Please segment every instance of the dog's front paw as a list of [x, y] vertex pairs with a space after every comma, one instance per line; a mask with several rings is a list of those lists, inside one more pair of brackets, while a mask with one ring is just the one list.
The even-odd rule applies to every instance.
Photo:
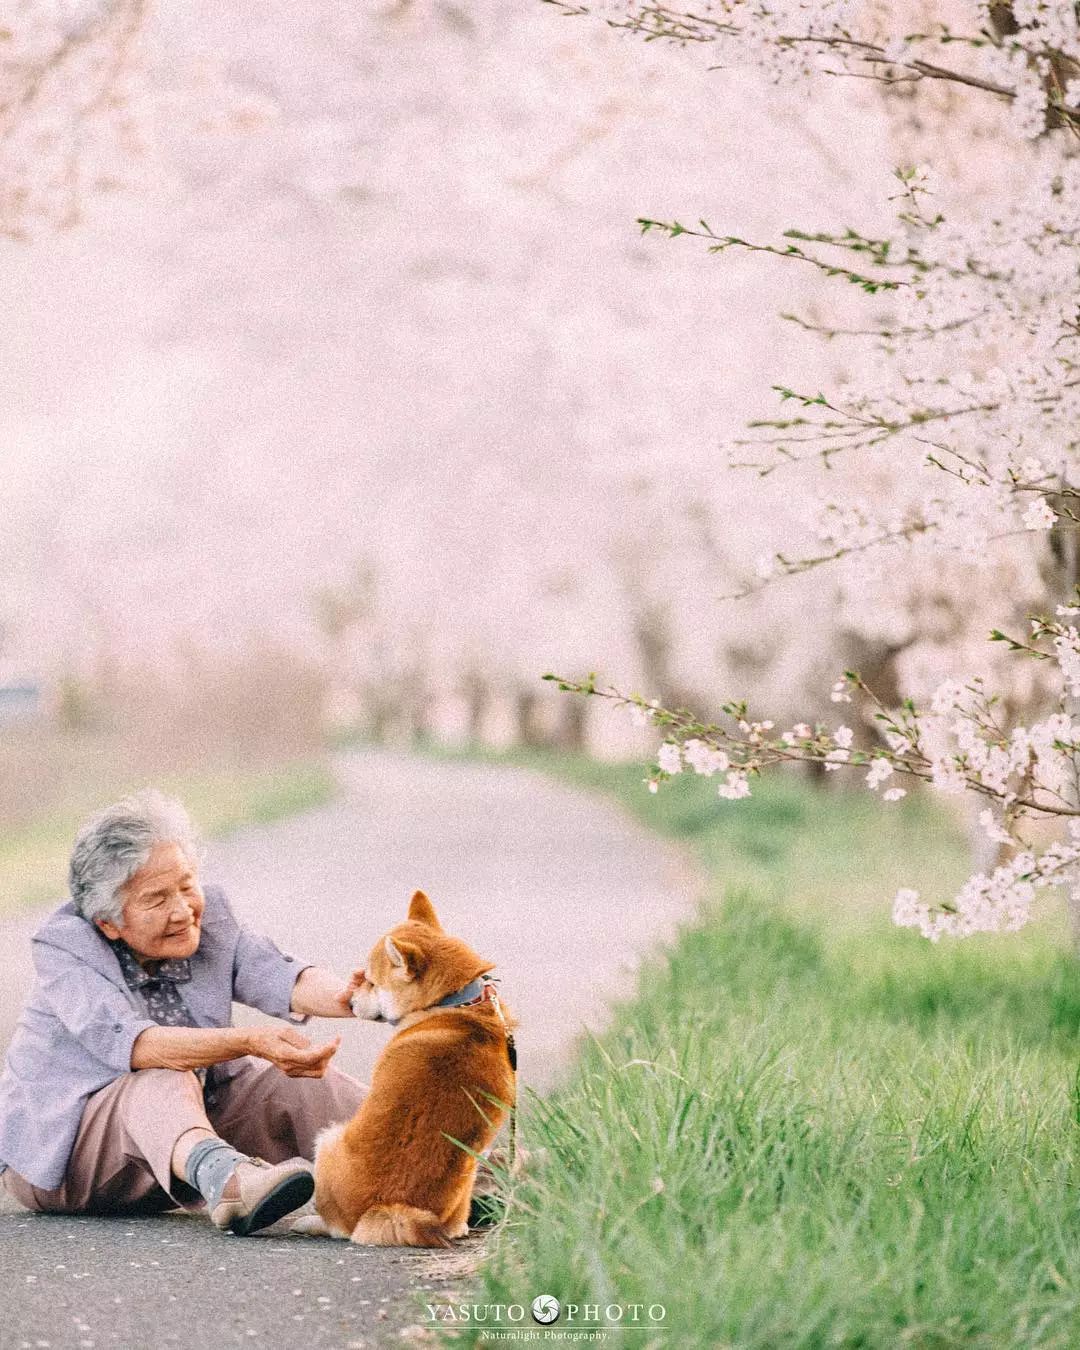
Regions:
[[317, 1214], [302, 1216], [294, 1220], [289, 1229], [290, 1235], [325, 1237], [332, 1236], [329, 1228], [323, 1219]]

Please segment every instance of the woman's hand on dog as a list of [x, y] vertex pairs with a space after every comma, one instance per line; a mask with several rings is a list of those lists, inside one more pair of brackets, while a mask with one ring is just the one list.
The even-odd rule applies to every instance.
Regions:
[[361, 968], [354, 971], [340, 997], [342, 1005], [350, 1015], [355, 1015], [355, 1010], [352, 1003], [353, 996], [368, 984], [365, 970]]
[[296, 1029], [269, 1026], [250, 1029], [250, 1053], [267, 1060], [290, 1077], [323, 1077], [330, 1061], [340, 1044], [340, 1036], [322, 1046], [315, 1046]]

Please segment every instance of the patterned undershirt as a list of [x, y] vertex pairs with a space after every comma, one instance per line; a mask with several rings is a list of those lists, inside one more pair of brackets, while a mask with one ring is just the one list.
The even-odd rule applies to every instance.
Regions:
[[[144, 1003], [147, 1014], [152, 1020], [163, 1026], [198, 1027], [177, 986], [191, 980], [190, 960], [172, 958], [141, 964], [127, 945], [121, 939], [114, 939], [110, 944], [119, 962], [128, 988], [137, 993]], [[205, 1085], [207, 1081], [207, 1068], [195, 1069], [196, 1075]]]
[[190, 962], [186, 959], [168, 959], [141, 964], [127, 945], [119, 938], [110, 942], [118, 959], [128, 987], [139, 994], [151, 1019], [163, 1026], [198, 1026], [176, 986], [191, 980]]

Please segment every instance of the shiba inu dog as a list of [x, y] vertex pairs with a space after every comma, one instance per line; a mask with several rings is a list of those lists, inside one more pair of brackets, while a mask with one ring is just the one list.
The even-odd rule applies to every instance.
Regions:
[[466, 1234], [478, 1154], [490, 1145], [515, 1102], [514, 1019], [498, 1000], [494, 984], [483, 979], [494, 967], [460, 940], [445, 933], [427, 896], [418, 890], [411, 899], [407, 920], [393, 929], [372, 948], [352, 1006], [358, 1017], [387, 1021], [400, 1027], [375, 1064], [370, 1092], [353, 1119], [322, 1131], [315, 1144], [315, 1207], [325, 1230], [360, 1244], [441, 1247]]

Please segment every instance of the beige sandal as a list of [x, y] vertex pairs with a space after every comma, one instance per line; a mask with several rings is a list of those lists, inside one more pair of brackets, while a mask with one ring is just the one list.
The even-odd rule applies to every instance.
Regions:
[[304, 1205], [313, 1195], [315, 1182], [311, 1165], [298, 1159], [272, 1166], [260, 1158], [253, 1158], [238, 1165], [226, 1185], [226, 1192], [233, 1191], [233, 1196], [224, 1195], [210, 1214], [211, 1221], [216, 1227], [244, 1236], [266, 1227]]

